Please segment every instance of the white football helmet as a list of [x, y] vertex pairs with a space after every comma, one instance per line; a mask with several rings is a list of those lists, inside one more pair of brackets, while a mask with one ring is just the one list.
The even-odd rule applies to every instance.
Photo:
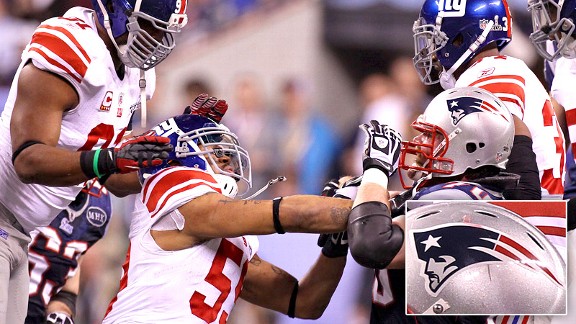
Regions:
[[480, 315], [495, 314], [566, 314], [566, 265], [558, 252], [542, 233], [518, 215], [504, 208], [486, 202], [452, 201], [448, 202], [437, 202], [411, 209], [406, 216], [406, 290], [407, 309], [413, 314], [476, 314]]
[[410, 141], [404, 141], [399, 162], [400, 176], [404, 188], [410, 187], [404, 180], [403, 170], [408, 171], [408, 177], [415, 180], [427, 175], [434, 177], [449, 177], [462, 174], [468, 170], [490, 165], [504, 169], [511, 151], [514, 135], [514, 123], [511, 115], [500, 99], [491, 93], [480, 88], [470, 87], [462, 87], [443, 91], [432, 100], [422, 115], [412, 123], [412, 127], [422, 133]]

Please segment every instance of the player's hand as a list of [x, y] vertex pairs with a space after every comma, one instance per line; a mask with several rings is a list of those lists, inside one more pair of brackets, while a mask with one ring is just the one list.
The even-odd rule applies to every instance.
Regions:
[[64, 313], [58, 312], [53, 312], [48, 315], [46, 320], [46, 324], [74, 324], [72, 317]]
[[363, 167], [364, 171], [374, 167], [379, 169], [382, 171], [389, 177], [396, 172], [398, 165], [399, 158], [402, 139], [400, 134], [393, 129], [386, 125], [381, 125], [377, 120], [373, 120], [368, 124], [363, 124], [359, 127], [365, 132], [366, 136], [364, 144], [363, 161]]
[[[333, 258], [337, 257], [346, 256], [348, 252], [348, 242], [347, 233], [345, 230], [344, 232], [329, 234], [320, 234], [317, 243], [319, 247], [322, 247], [322, 252], [326, 257]], [[322, 196], [331, 197], [336, 197], [350, 199], [350, 198], [343, 195], [339, 195], [337, 191], [341, 190], [338, 179], [332, 179], [325, 183], [324, 187], [321, 194]]]
[[170, 143], [170, 139], [166, 137], [157, 136], [141, 135], [133, 138], [121, 144], [120, 147], [115, 148], [111, 151], [105, 152], [101, 152], [101, 154], [107, 153], [111, 155], [110, 159], [114, 162], [113, 173], [128, 173], [144, 167], [155, 166], [162, 164], [164, 160], [168, 158], [168, 154], [174, 149]]
[[339, 181], [336, 179], [331, 179], [325, 183], [324, 187], [321, 193], [321, 196], [329, 197], [333, 197], [335, 194], [337, 189], [339, 189]]
[[354, 200], [356, 197], [358, 189], [362, 181], [363, 176], [356, 176], [358, 177], [354, 177], [350, 178], [342, 184], [340, 188], [337, 189], [333, 197]]
[[229, 107], [226, 101], [203, 93], [196, 97], [192, 104], [192, 105], [186, 107], [183, 114], [194, 114], [210, 118], [218, 123], [219, 123]]
[[329, 258], [333, 258], [346, 256], [348, 253], [348, 236], [347, 231], [337, 233], [329, 234], [320, 234], [317, 242], [318, 246], [322, 247], [322, 254]]

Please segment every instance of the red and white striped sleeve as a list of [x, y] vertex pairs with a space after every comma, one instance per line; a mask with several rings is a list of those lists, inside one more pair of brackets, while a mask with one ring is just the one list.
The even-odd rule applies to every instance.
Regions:
[[91, 62], [91, 58], [82, 40], [82, 30], [92, 28], [82, 20], [78, 18], [69, 18], [60, 17], [47, 20], [40, 25], [34, 33], [24, 55], [28, 55], [33, 61], [35, 65], [55, 73], [64, 77], [69, 80], [73, 80], [80, 83], [86, 75], [89, 66]]
[[144, 183], [142, 191], [142, 201], [149, 211], [151, 218], [165, 214], [181, 206], [187, 202], [195, 198], [203, 195], [209, 192], [216, 192], [221, 193], [221, 187], [211, 174], [201, 170], [182, 167], [172, 167], [163, 170], [148, 178]]
[[470, 86], [479, 87], [491, 92], [501, 99], [507, 107], [511, 113], [522, 119], [523, 119], [525, 107], [525, 99], [526, 83], [524, 77], [517, 75], [493, 75], [491, 76], [483, 77], [471, 83]]

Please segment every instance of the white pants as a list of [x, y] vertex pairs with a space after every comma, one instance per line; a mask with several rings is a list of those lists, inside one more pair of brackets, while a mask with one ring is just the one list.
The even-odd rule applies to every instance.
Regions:
[[29, 285], [29, 278], [27, 254], [30, 237], [22, 233], [22, 228], [12, 215], [0, 203], [0, 323], [24, 323], [26, 316], [28, 303]]

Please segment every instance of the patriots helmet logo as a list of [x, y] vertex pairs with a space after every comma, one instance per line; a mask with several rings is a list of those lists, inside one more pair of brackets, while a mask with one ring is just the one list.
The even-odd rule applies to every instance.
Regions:
[[411, 232], [419, 261], [422, 265], [420, 272], [425, 279], [427, 292], [436, 298], [451, 277], [470, 266], [482, 263], [492, 263], [514, 261], [518, 261], [534, 271], [542, 271], [558, 284], [562, 285], [550, 270], [536, 256], [514, 240], [499, 231], [489, 228], [471, 224], [455, 223], [448, 223], [440, 226], [421, 230], [415, 230]]
[[461, 97], [452, 99], [446, 101], [449, 112], [450, 110], [453, 125], [457, 125], [461, 119], [468, 115], [473, 113], [488, 112], [497, 113], [503, 118], [508, 121], [504, 114], [501, 113], [498, 108], [487, 102], [473, 97]]

